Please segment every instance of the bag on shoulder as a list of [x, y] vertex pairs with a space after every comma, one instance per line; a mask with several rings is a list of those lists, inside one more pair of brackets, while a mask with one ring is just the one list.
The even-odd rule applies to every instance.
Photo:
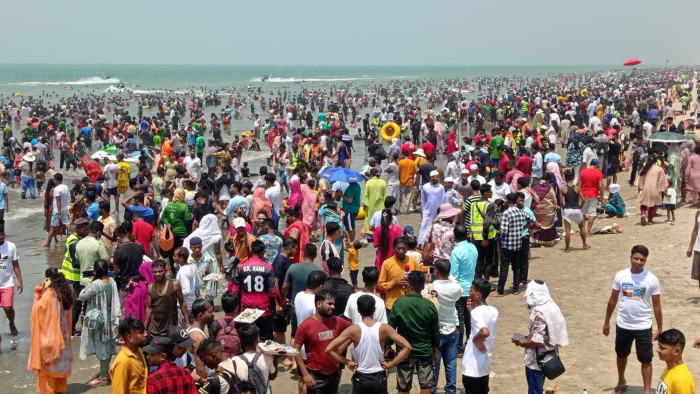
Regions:
[[553, 380], [560, 376], [565, 372], [565, 368], [557, 352], [553, 350], [545, 353], [540, 356], [536, 349], [537, 363], [541, 370], [544, 374], [547, 379]]
[[101, 330], [104, 326], [104, 316], [100, 307], [101, 303], [101, 293], [105, 290], [102, 290], [100, 286], [98, 286], [96, 295], [97, 299], [97, 307], [94, 308], [85, 313], [83, 323], [83, 327], [92, 330]]
[[221, 328], [216, 335], [216, 339], [221, 345], [223, 354], [228, 358], [236, 356], [240, 354], [240, 341], [236, 327], [236, 324], [232, 318], [228, 324], [224, 318], [219, 318], [217, 321]]
[[265, 394], [267, 391], [267, 385], [260, 372], [256, 367], [257, 360], [262, 356], [262, 352], [256, 352], [256, 353], [252, 360], [248, 361], [245, 357], [241, 357], [246, 364], [248, 368], [248, 380], [255, 388], [252, 394]]

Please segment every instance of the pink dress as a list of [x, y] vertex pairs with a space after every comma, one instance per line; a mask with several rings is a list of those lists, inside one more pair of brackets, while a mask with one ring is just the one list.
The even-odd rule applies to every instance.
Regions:
[[315, 230], [317, 221], [316, 218], [316, 210], [317, 194], [306, 184], [301, 185], [301, 191], [303, 198], [301, 208], [303, 216], [302, 220], [306, 227], [311, 231]]
[[[380, 249], [377, 250], [375, 262], [375, 267], [381, 270], [381, 268], [383, 261], [393, 256], [393, 240], [403, 235], [403, 230], [400, 226], [392, 224], [390, 227], [389, 232], [388, 244], [389, 244], [387, 251], [386, 256], [380, 256]], [[382, 226], [375, 228], [373, 234], [373, 245], [375, 248], [379, 248], [381, 241]]]
[[685, 176], [687, 180], [687, 184], [690, 189], [695, 193], [700, 193], [700, 155], [696, 154], [693, 154], [689, 157], [687, 167], [685, 172]]

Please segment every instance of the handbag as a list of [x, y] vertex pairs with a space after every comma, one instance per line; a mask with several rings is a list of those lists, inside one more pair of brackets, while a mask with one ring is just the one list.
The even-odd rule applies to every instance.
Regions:
[[97, 305], [99, 306], [90, 310], [85, 314], [83, 323], [83, 327], [92, 330], [101, 330], [104, 326], [104, 316], [100, 307], [101, 303], [101, 295], [104, 291], [101, 286], [98, 286], [96, 295], [97, 299]]
[[547, 379], [553, 380], [560, 376], [565, 372], [565, 368], [558, 354], [555, 350], [549, 351], [540, 356], [536, 348], [537, 363], [541, 370], [544, 374]]

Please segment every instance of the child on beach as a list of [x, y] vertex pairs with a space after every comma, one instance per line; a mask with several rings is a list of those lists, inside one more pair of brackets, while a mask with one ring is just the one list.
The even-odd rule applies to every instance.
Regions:
[[362, 242], [356, 239], [352, 244], [346, 243], [346, 249], [348, 253], [348, 264], [350, 272], [351, 283], [353, 287], [356, 292], [358, 291], [358, 279], [359, 264], [358, 251], [362, 246]]
[[422, 253], [418, 249], [418, 245], [417, 238], [409, 235], [407, 238], [407, 246], [409, 250], [406, 253], [406, 255], [415, 259], [422, 271], [427, 272], [429, 267], [423, 267], [422, 262]]
[[668, 182], [668, 187], [665, 193], [664, 198], [664, 206], [667, 211], [667, 222], [671, 223], [675, 222], [675, 210], [677, 198], [677, 192], [672, 185], [671, 181]]

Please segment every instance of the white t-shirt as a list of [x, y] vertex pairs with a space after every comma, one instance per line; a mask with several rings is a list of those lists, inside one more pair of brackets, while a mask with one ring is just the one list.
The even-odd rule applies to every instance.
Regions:
[[294, 306], [295, 312], [297, 319], [297, 326], [302, 324], [301, 323], [305, 320], [315, 314], [315, 294], [310, 294], [303, 291], [297, 294], [294, 300]]
[[176, 276], [176, 280], [180, 283], [182, 291], [183, 297], [187, 306], [187, 310], [191, 312], [192, 305], [196, 298], [197, 278], [194, 265], [188, 264], [181, 266]]
[[10, 288], [14, 286], [14, 278], [13, 261], [18, 261], [18, 255], [16, 247], [14, 243], [6, 241], [0, 246], [0, 289]]
[[281, 201], [280, 200], [281, 188], [279, 182], [275, 181], [273, 186], [265, 190], [265, 196], [271, 201], [274, 211], [278, 213], [280, 212], [280, 205]]
[[[255, 365], [263, 381], [267, 386], [266, 394], [271, 394], [269, 382], [269, 375], [275, 371], [272, 357], [268, 355], [262, 354], [257, 360]], [[246, 353], [243, 354], [232, 358], [231, 361], [235, 364], [236, 370], [236, 374], [241, 380], [246, 381], [248, 380], [248, 367], [246, 361], [251, 363], [256, 354]], [[233, 369], [233, 364], [232, 365], [232, 371]]]
[[[495, 307], [487, 305], [483, 305], [475, 308], [471, 311], [471, 333], [465, 348], [462, 360], [462, 372], [463, 376], [476, 377], [481, 377], [489, 375], [492, 361], [492, 352], [494, 347], [497, 330], [498, 311]], [[481, 352], [473, 343], [473, 339], [483, 327], [489, 328], [490, 334], [484, 343], [488, 351], [487, 353]]]
[[677, 202], [677, 193], [675, 189], [676, 188], [670, 187], [666, 190], [666, 195], [664, 199], [664, 204], [676, 204]]
[[60, 211], [67, 211], [69, 202], [69, 191], [68, 187], [64, 184], [60, 184], [53, 189], [53, 209], [55, 213], [59, 211], [57, 204], [57, 197], [60, 196], [61, 200], [61, 204]]
[[500, 185], [496, 185], [495, 181], [491, 180], [488, 184], [491, 185], [492, 191], [492, 198], [488, 200], [492, 203], [499, 199], [506, 201], [506, 195], [510, 193], [510, 188], [508, 184], [504, 182]]
[[200, 177], [201, 161], [198, 157], [196, 157], [194, 159], [189, 156], [188, 156], [184, 158], [183, 162], [187, 170], [195, 179], [199, 179]]
[[617, 325], [623, 329], [634, 330], [642, 330], [652, 328], [652, 309], [651, 296], [660, 294], [660, 284], [657, 277], [645, 269], [640, 274], [632, 274], [629, 268], [618, 272], [615, 276], [613, 283], [613, 289], [620, 291], [620, 295], [618, 308]]
[[[381, 227], [381, 219], [382, 211], [380, 210], [381, 211], [376, 211], [372, 216], [370, 220], [370, 227], [373, 228], [377, 228]], [[395, 225], [399, 225], [398, 218], [395, 214], [392, 217], [392, 223]]]
[[117, 187], [117, 174], [121, 167], [114, 163], [110, 163], [105, 166], [103, 170], [105, 174], [105, 178], [108, 189]]
[[380, 323], [387, 323], [386, 309], [384, 301], [377, 295], [372, 293], [367, 293], [363, 291], [359, 291], [349, 296], [343, 315], [349, 319], [350, 319], [353, 324], [359, 323], [363, 319], [357, 309], [357, 301], [361, 295], [371, 295], [375, 300], [375, 311], [373, 317], [374, 320]]

